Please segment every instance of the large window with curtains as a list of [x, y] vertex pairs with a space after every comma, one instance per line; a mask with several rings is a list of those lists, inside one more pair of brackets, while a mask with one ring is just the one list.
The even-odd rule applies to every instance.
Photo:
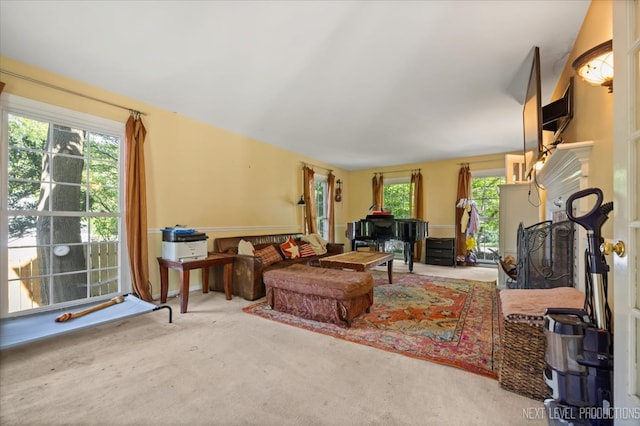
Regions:
[[2, 116], [1, 189], [2, 193], [0, 271], [4, 279], [0, 290], [1, 316], [10, 316], [67, 306], [113, 297], [129, 290], [123, 234], [125, 227], [122, 169], [123, 159], [124, 124], [13, 96], [7, 94], [1, 106]]

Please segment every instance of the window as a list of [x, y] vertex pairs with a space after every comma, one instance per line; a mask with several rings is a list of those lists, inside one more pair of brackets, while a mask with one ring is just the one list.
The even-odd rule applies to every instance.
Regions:
[[409, 179], [411, 178], [401, 178], [397, 179], [389, 179], [388, 184], [385, 180], [383, 191], [383, 202], [385, 211], [391, 211], [395, 218], [410, 218], [410, 201], [411, 185]]
[[7, 285], [0, 290], [3, 316], [56, 308], [114, 296], [129, 289], [124, 259], [123, 238], [124, 223], [121, 169], [125, 124], [110, 121], [9, 95], [2, 105], [2, 154], [2, 212], [0, 216], [2, 232], [1, 270]]
[[478, 232], [475, 234], [476, 246], [473, 250], [478, 263], [489, 263], [494, 264], [497, 260], [496, 252], [498, 251], [499, 243], [499, 186], [506, 183], [503, 171], [493, 171], [489, 172], [485, 172], [486, 176], [473, 175], [472, 180], [472, 199], [476, 204], [478, 210], [479, 218]]
[[327, 214], [328, 196], [328, 185], [327, 176], [316, 175], [315, 180], [315, 193], [316, 213], [317, 227], [318, 233], [324, 240], [329, 240], [329, 226]]
[[[410, 178], [395, 178], [385, 180], [383, 191], [383, 202], [385, 211], [389, 211], [393, 214], [394, 218], [402, 219], [411, 217], [410, 206], [410, 199], [411, 189]], [[404, 259], [404, 243], [399, 240], [391, 240], [385, 242], [384, 249], [385, 252], [391, 252], [395, 253], [395, 257], [399, 259]]]

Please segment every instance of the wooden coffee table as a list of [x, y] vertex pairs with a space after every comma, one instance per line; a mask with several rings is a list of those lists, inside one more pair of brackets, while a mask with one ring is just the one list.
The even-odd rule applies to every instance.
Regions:
[[349, 269], [359, 271], [366, 271], [382, 264], [387, 263], [387, 267], [389, 283], [392, 283], [392, 269], [394, 254], [381, 252], [367, 251], [353, 251], [332, 256], [321, 258], [319, 260], [322, 267], [341, 269]]

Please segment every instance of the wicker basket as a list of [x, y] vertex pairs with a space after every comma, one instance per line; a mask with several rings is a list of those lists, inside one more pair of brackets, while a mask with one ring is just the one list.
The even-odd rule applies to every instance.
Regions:
[[543, 377], [544, 370], [546, 366], [545, 355], [546, 341], [543, 328], [543, 321], [510, 320], [503, 317], [502, 349], [499, 376], [499, 383], [505, 389], [536, 400], [544, 400], [552, 394]]

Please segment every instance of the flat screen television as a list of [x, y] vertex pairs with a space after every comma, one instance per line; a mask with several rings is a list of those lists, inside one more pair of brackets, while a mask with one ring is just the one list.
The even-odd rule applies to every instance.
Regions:
[[525, 159], [525, 177], [529, 178], [535, 163], [539, 160], [543, 152], [543, 145], [542, 132], [543, 128], [542, 117], [541, 90], [540, 55], [538, 46], [534, 46], [529, 56], [531, 59], [531, 66], [523, 109], [524, 161]]
[[573, 77], [570, 77], [569, 83], [562, 97], [542, 107], [543, 115], [543, 130], [553, 132], [553, 141], [549, 144], [553, 146], [562, 142], [561, 135], [573, 117]]

